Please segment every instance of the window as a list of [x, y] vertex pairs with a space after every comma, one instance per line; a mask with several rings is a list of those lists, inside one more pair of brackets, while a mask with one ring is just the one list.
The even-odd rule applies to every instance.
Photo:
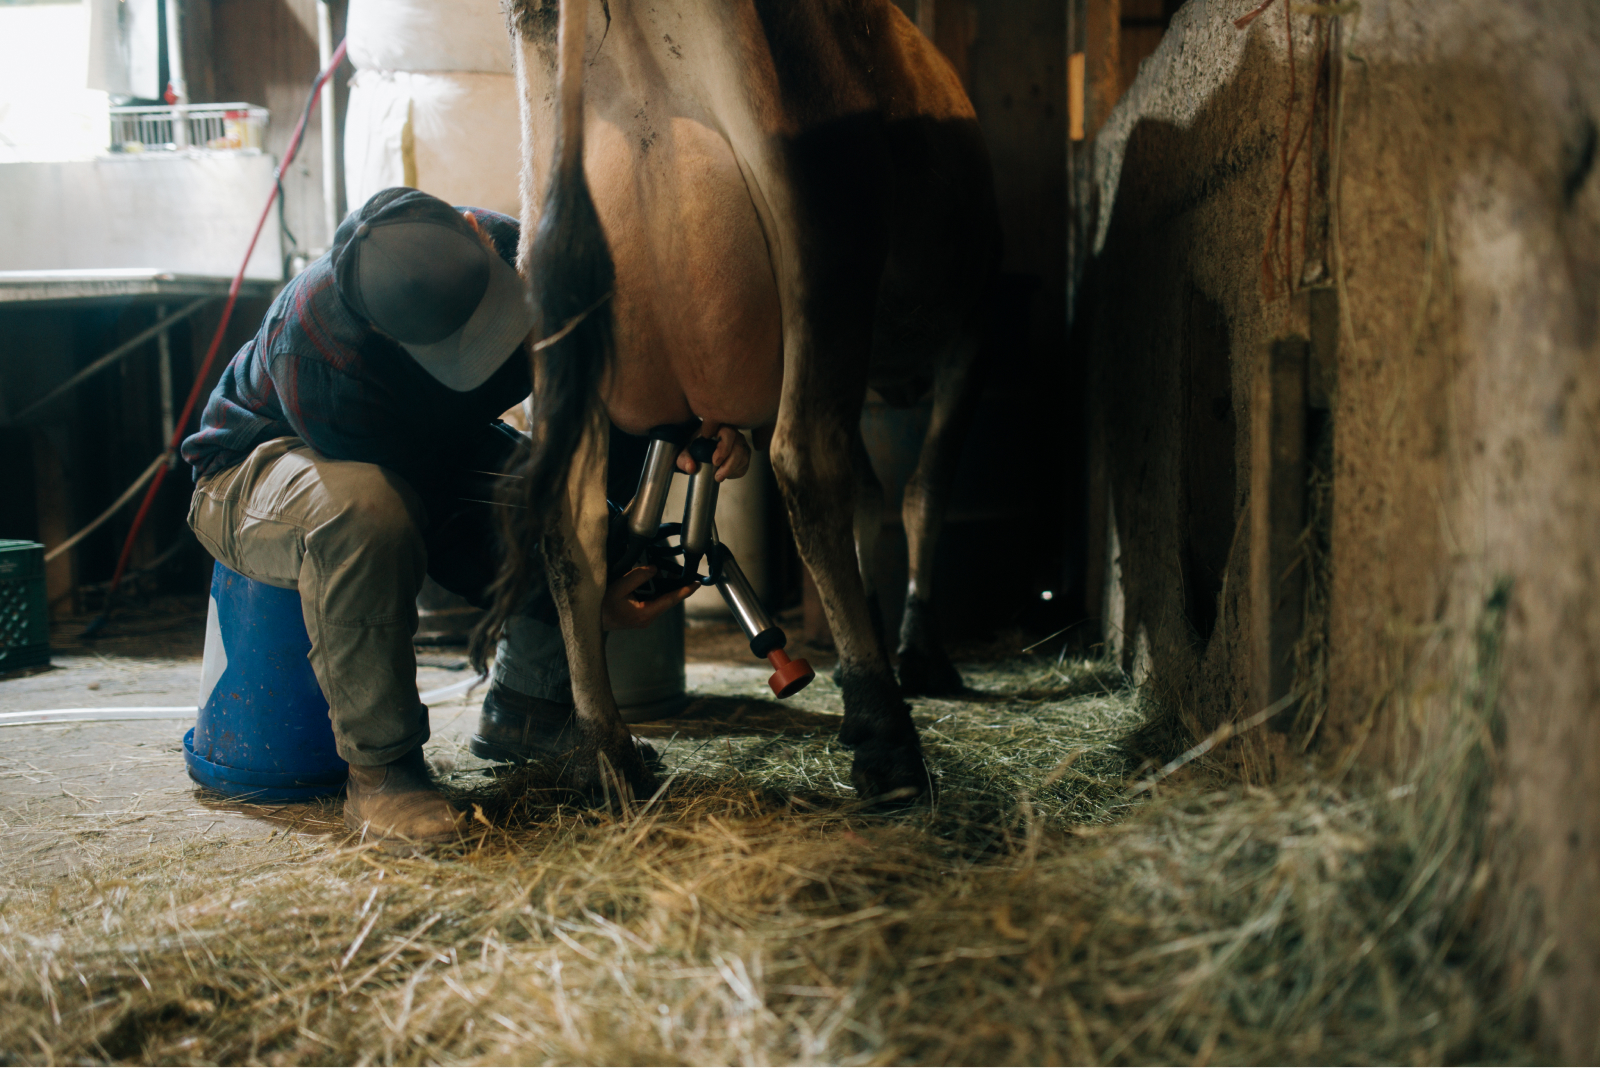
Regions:
[[108, 139], [108, 93], [89, 88], [90, 19], [88, 2], [21, 2], [0, 0], [0, 162], [71, 160], [91, 157], [106, 150]]

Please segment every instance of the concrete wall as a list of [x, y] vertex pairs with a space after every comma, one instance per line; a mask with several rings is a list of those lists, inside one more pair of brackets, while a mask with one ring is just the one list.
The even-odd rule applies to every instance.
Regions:
[[[0, 272], [158, 268], [177, 274], [230, 278], [237, 272], [272, 186], [276, 160], [262, 153], [147, 154], [61, 162], [0, 163]], [[276, 282], [284, 277], [279, 229], [264, 226], [245, 277]]]
[[[1190, 0], [1100, 134], [1095, 151], [1094, 249], [1076, 311], [1091, 348], [1095, 505], [1100, 511], [1096, 575], [1109, 637], [1124, 663], [1198, 731], [1251, 711], [1292, 683], [1311, 695], [1276, 721], [1271, 760], [1297, 761], [1299, 752], [1393, 764], [1453, 713], [1494, 591], [1509, 590], [1497, 699], [1505, 731], [1494, 813], [1506, 860], [1494, 891], [1525, 962], [1551, 950], [1540, 989], [1542, 1033], [1562, 1060], [1589, 1062], [1599, 1052], [1600, 920], [1600, 619], [1594, 534], [1600, 525], [1600, 181], [1594, 174], [1600, 105], [1600, 8], [1581, 2], [1366, 0], [1335, 19], [1294, 10], [1294, 96], [1283, 2], [1241, 31], [1231, 23], [1256, 5], [1240, 0]], [[1270, 343], [1299, 337], [1300, 393], [1286, 407], [1282, 383]], [[1267, 542], [1291, 522], [1317, 552], [1287, 560]], [[1299, 495], [1274, 482], [1280, 444], [1299, 449]]]

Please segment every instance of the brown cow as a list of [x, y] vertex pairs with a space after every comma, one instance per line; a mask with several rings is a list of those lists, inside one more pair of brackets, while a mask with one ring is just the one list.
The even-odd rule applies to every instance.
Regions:
[[[617, 712], [605, 669], [600, 600], [606, 584], [605, 415], [629, 433], [699, 417], [705, 425], [753, 428], [770, 453], [801, 553], [816, 581], [838, 648], [845, 713], [839, 737], [853, 752], [852, 782], [864, 798], [907, 798], [932, 789], [904, 694], [955, 693], [962, 683], [935, 635], [929, 600], [933, 552], [959, 446], [977, 394], [974, 370], [983, 317], [998, 263], [999, 236], [989, 163], [971, 104], [949, 64], [888, 0], [512, 0], [509, 13], [524, 128], [522, 267], [548, 341], [535, 353], [535, 448], [521, 471], [522, 517], [493, 620], [517, 603], [530, 555], [542, 549], [566, 639], [584, 747], [573, 764], [598, 777], [613, 769], [638, 793], [654, 785]], [[911, 569], [896, 680], [858, 559], [869, 560], [883, 502], [859, 433], [860, 412], [869, 385], [893, 403], [933, 396], [933, 421], [903, 503]]]

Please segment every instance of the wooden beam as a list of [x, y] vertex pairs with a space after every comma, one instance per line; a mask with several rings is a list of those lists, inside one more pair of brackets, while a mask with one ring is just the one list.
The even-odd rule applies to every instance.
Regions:
[[[1305, 581], [1301, 544], [1306, 512], [1306, 411], [1309, 344], [1303, 336], [1292, 336], [1271, 342], [1264, 365], [1257, 372], [1252, 401], [1251, 528], [1250, 557], [1252, 670], [1251, 713], [1267, 707], [1288, 694], [1294, 682], [1293, 651], [1302, 631]], [[1292, 723], [1297, 710], [1293, 703], [1275, 718], [1276, 727]]]
[[1068, 98], [1069, 138], [1073, 141], [1082, 141], [1085, 137], [1085, 53], [1075, 52], [1068, 56]]
[[1086, 58], [1086, 133], [1091, 139], [1107, 119], [1122, 92], [1121, 76], [1120, 35], [1121, 0], [1085, 0], [1084, 47]]
[[[70, 490], [58, 443], [65, 435], [65, 426], [50, 429], [35, 427], [30, 430], [36, 499], [37, 537], [46, 547], [62, 544], [74, 530]], [[76, 609], [76, 554], [69, 552], [45, 564], [47, 602], [53, 616], [71, 615]]]
[[1337, 354], [1339, 335], [1339, 314], [1337, 290], [1330, 285], [1312, 288], [1307, 291], [1307, 320], [1310, 338], [1307, 390], [1307, 402], [1310, 407], [1331, 412], [1337, 393]]

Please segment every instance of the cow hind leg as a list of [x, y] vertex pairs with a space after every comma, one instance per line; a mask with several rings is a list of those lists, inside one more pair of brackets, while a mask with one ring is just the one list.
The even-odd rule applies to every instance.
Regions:
[[602, 623], [602, 603], [608, 575], [605, 548], [609, 514], [605, 497], [607, 435], [592, 418], [573, 459], [561, 510], [546, 533], [542, 546], [551, 595], [557, 606], [571, 671], [577, 744], [561, 763], [560, 784], [594, 797], [644, 798], [657, 788], [657, 780], [621, 718], [609, 680]]
[[857, 426], [852, 443], [851, 458], [855, 492], [853, 527], [857, 561], [867, 602], [873, 633], [879, 647], [886, 650], [888, 645], [877, 580], [877, 551], [883, 524], [884, 504], [883, 490]]
[[875, 629], [853, 537], [860, 484], [856, 459], [860, 409], [842, 405], [826, 414], [786, 412], [781, 416], [772, 444], [772, 463], [794, 527], [798, 548], [817, 585], [839, 655], [838, 679], [846, 708], [839, 739], [853, 751], [852, 782], [861, 798], [883, 801], [907, 800], [932, 791], [932, 780], [924, 762], [916, 729], [889, 664], [880, 626]]
[[947, 510], [959, 454], [977, 402], [973, 350], [969, 348], [944, 359], [935, 372], [932, 416], [916, 467], [903, 495], [902, 515], [909, 556], [909, 579], [897, 653], [902, 691], [909, 696], [950, 696], [963, 692], [963, 681], [939, 638], [932, 602], [935, 549]]

